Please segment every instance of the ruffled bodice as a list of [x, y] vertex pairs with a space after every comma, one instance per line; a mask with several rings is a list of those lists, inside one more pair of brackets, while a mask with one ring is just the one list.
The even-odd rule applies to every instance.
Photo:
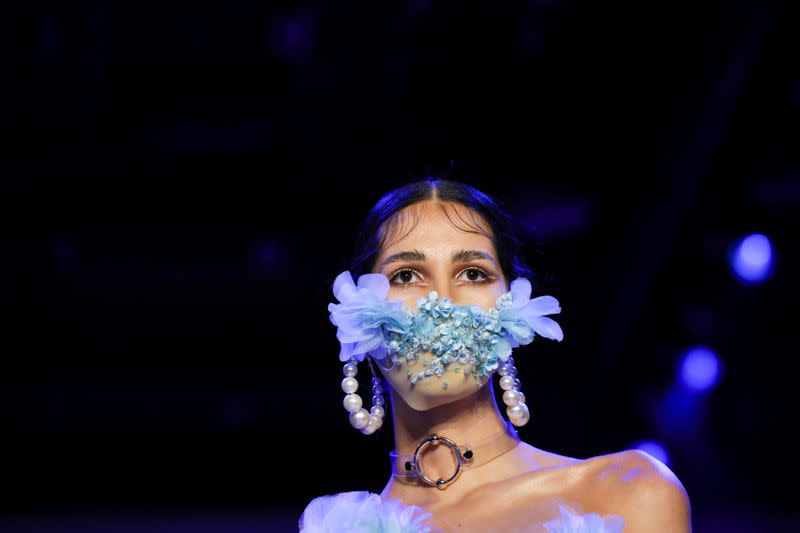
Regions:
[[607, 515], [603, 517], [594, 512], [581, 514], [568, 506], [561, 504], [559, 507], [559, 516], [543, 524], [549, 533], [622, 533], [624, 526], [624, 520], [621, 516], [613, 515]]
[[309, 503], [299, 520], [300, 533], [337, 533], [346, 532], [369, 533], [432, 533], [432, 529], [421, 522], [432, 514], [424, 513], [420, 507], [413, 505], [406, 505], [396, 499], [382, 500], [381, 495], [364, 491], [352, 491], [317, 497]]
[[[380, 495], [366, 491], [352, 491], [317, 497], [309, 503], [300, 518], [299, 525], [300, 533], [438, 533], [442, 531], [423, 522], [432, 515], [418, 506], [405, 504], [397, 499], [383, 500]], [[625, 520], [621, 516], [609, 515], [602, 517], [596, 513], [581, 514], [571, 507], [561, 504], [559, 508], [559, 516], [543, 524], [549, 533], [622, 533]]]

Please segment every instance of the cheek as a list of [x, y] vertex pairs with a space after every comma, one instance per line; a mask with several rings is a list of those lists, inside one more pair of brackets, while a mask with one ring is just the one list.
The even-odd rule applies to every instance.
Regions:
[[393, 389], [398, 389], [403, 383], [403, 381], [408, 381], [406, 371], [403, 370], [406, 365], [394, 366], [387, 369], [382, 365], [378, 365], [379, 370], [380, 372]]
[[384, 378], [392, 390], [400, 392], [402, 391], [410, 385], [407, 375], [406, 365], [394, 366], [387, 369], [383, 365], [378, 366], [380, 373]]
[[429, 292], [411, 289], [401, 290], [390, 289], [390, 290], [387, 294], [387, 299], [391, 301], [401, 301], [412, 313], [416, 313], [418, 309], [417, 306], [417, 300], [420, 298], [427, 298]]

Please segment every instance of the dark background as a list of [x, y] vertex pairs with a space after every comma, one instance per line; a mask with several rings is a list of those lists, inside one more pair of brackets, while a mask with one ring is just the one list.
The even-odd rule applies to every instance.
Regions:
[[[583, 458], [632, 448], [642, 438], [660, 441], [670, 453], [669, 465], [689, 492], [696, 531], [780, 531], [795, 525], [797, 464], [791, 431], [796, 420], [796, 306], [798, 253], [792, 228], [800, 203], [798, 132], [800, 101], [796, 6], [777, 2], [651, 3], [541, 0], [498, 4], [263, 2], [4, 2], [0, 8], [1, 132], [0, 161], [0, 428], [3, 452], [1, 509], [12, 530], [53, 529], [80, 518], [83, 530], [111, 531], [142, 516], [175, 516], [172, 531], [231, 531], [235, 520], [250, 520], [236, 531], [291, 530], [305, 505], [315, 496], [349, 490], [380, 491], [388, 480], [391, 425], [368, 438], [351, 428], [341, 404], [339, 346], [327, 312], [333, 278], [348, 267], [357, 225], [382, 194], [417, 177], [443, 171], [500, 199], [514, 216], [536, 276], [534, 295], [553, 294], [562, 304], [563, 343], [538, 339], [515, 358], [533, 419], [519, 434], [537, 448]], [[686, 418], [682, 431], [664, 432], [656, 407], [673, 385], [680, 351], [698, 344], [713, 347], [723, 364], [721, 381]], [[769, 235], [775, 250], [775, 274], [763, 285], [744, 285], [732, 276], [726, 258], [732, 242], [753, 231]], [[340, 465], [345, 453], [357, 458], [353, 468]]]

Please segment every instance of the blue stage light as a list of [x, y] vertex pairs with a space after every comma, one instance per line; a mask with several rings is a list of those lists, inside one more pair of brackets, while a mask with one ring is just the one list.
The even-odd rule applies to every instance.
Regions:
[[742, 238], [735, 246], [729, 258], [730, 266], [737, 278], [746, 283], [760, 283], [768, 279], [772, 269], [773, 253], [772, 246], [769, 239], [765, 235], [756, 233]]
[[687, 388], [699, 391], [708, 390], [715, 386], [719, 377], [719, 360], [717, 355], [709, 348], [703, 346], [699, 346], [690, 349], [685, 353], [680, 365], [680, 378], [682, 382]]
[[635, 445], [634, 448], [645, 452], [657, 459], [665, 465], [669, 465], [669, 458], [666, 449], [658, 442], [648, 440], [644, 440]]

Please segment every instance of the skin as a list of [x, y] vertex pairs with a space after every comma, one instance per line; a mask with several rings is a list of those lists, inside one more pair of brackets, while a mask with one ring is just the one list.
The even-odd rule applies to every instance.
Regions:
[[[424, 523], [448, 531], [546, 532], [542, 524], [558, 515], [558, 503], [565, 503], [582, 513], [594, 512], [622, 516], [626, 521], [625, 532], [651, 531], [691, 532], [689, 497], [679, 480], [666, 466], [642, 451], [630, 450], [584, 459], [563, 456], [523, 443], [487, 463], [461, 472], [457, 480], [441, 491], [414, 478], [391, 478], [380, 495], [384, 498], [397, 498], [433, 514]], [[417, 310], [416, 300], [433, 290], [459, 304], [477, 304], [487, 309], [494, 306], [496, 298], [509, 290], [509, 282], [501, 271], [495, 247], [487, 236], [470, 230], [468, 224], [477, 225], [491, 235], [491, 229], [478, 214], [463, 206], [434, 199], [414, 204], [401, 211], [391, 225], [371, 272], [385, 273], [390, 281], [389, 299], [401, 300], [413, 311]], [[424, 368], [419, 361], [412, 367], [387, 368], [380, 359], [374, 362], [389, 383], [396, 449], [400, 453], [413, 453], [418, 443], [430, 433], [439, 433], [457, 442], [475, 442], [503, 430], [503, 419], [491, 386], [478, 385], [472, 375], [446, 374], [444, 378], [431, 377], [411, 386], [406, 371]], [[424, 454], [425, 473], [432, 478], [448, 478], [456, 466], [449, 446], [428, 446]], [[405, 260], [383, 264], [385, 258], [407, 249], [423, 251], [426, 260]], [[492, 257], [452, 263], [452, 254], [460, 250], [478, 250]], [[505, 433], [499, 438], [514, 441]], [[448, 387], [442, 388], [442, 380], [447, 379]], [[526, 384], [521, 376], [523, 393]]]

